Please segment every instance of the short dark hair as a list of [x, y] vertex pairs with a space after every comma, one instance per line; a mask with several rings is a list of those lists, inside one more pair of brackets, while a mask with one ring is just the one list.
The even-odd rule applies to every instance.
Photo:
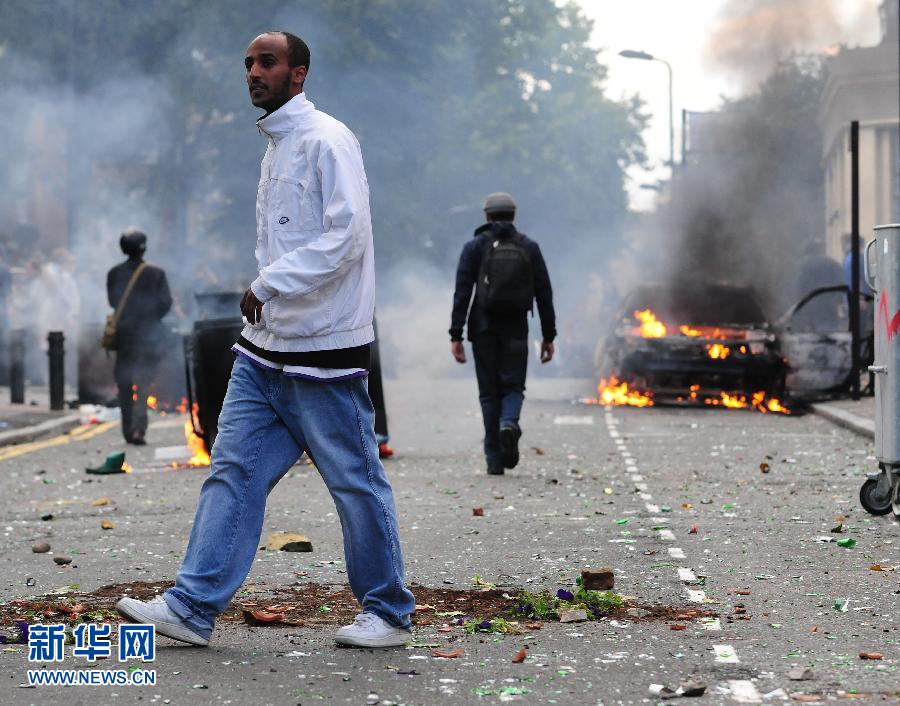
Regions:
[[291, 33], [280, 30], [269, 31], [268, 34], [279, 34], [285, 37], [288, 47], [288, 63], [290, 68], [294, 68], [300, 66], [305, 66], [309, 71], [311, 56], [310, 49], [306, 43], [299, 37]]

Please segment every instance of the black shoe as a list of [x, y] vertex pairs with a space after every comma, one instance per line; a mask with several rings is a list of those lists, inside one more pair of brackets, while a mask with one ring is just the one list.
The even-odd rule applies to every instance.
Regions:
[[519, 460], [518, 440], [521, 434], [519, 430], [511, 426], [505, 426], [500, 429], [499, 436], [501, 451], [501, 460], [504, 467], [508, 469], [512, 469], [518, 464]]
[[132, 436], [128, 443], [130, 443], [137, 446], [141, 446], [146, 445], [146, 439], [142, 436]]
[[504, 469], [502, 465], [496, 464], [488, 464], [487, 469], [487, 475], [504, 475]]

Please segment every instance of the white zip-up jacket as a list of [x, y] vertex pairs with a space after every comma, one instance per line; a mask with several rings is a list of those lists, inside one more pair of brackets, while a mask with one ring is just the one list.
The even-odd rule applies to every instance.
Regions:
[[345, 125], [319, 110], [301, 93], [277, 110], [258, 121], [259, 130], [269, 141], [262, 163], [256, 203], [258, 277], [250, 286], [256, 297], [264, 303], [262, 320], [256, 325], [246, 324], [242, 336], [261, 349], [283, 352], [305, 352], [355, 347], [373, 342], [374, 288], [374, 252], [368, 188], [359, 142]]

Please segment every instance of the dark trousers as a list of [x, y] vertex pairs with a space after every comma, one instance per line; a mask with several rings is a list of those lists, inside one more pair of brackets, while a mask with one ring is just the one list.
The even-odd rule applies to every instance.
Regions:
[[370, 348], [371, 354], [370, 370], [368, 380], [368, 391], [375, 410], [375, 419], [374, 428], [378, 444], [389, 441], [389, 436], [380, 359], [380, 350], [377, 335], [377, 324], [375, 324], [375, 333], [376, 337]]
[[526, 338], [512, 338], [493, 333], [483, 333], [472, 340], [472, 347], [485, 432], [484, 449], [488, 464], [497, 465], [501, 463], [499, 436], [500, 426], [511, 426], [517, 429], [524, 398], [528, 353], [528, 342]]
[[114, 372], [118, 390], [119, 404], [121, 412], [122, 432], [125, 439], [141, 438], [145, 436], [148, 424], [147, 399], [158, 365], [158, 356], [139, 351], [119, 350], [116, 355]]

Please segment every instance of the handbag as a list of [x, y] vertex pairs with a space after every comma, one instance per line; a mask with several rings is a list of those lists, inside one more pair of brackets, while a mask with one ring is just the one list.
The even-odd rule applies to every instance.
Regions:
[[122, 312], [137, 281], [140, 275], [146, 267], [146, 263], [142, 262], [132, 275], [114, 312], [107, 315], [104, 330], [101, 341], [101, 346], [108, 351], [113, 351], [117, 349], [117, 325]]

